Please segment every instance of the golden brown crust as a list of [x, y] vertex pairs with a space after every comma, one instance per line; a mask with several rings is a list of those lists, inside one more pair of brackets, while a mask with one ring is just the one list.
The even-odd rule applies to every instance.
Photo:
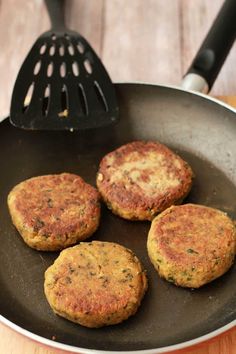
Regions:
[[94, 241], [92, 242], [83, 242], [75, 246], [62, 251], [52, 266], [49, 267], [45, 273], [44, 291], [50, 305], [55, 313], [72, 321], [87, 327], [98, 327], [115, 324], [120, 322], [135, 314], [139, 306], [147, 288], [147, 278], [137, 257], [128, 249], [115, 243], [107, 242]]
[[155, 218], [152, 223], [147, 242], [148, 253], [152, 263], [160, 275], [169, 281], [177, 285], [185, 287], [197, 288], [215, 279], [225, 273], [231, 266], [234, 260], [236, 239], [236, 233], [234, 224], [230, 218], [224, 213], [218, 210], [201, 205], [191, 204], [186, 204], [179, 206], [173, 206], [167, 209]]
[[124, 145], [108, 154], [102, 159], [97, 176], [97, 186], [101, 194], [103, 199], [111, 210], [123, 218], [135, 220], [152, 220], [156, 214], [173, 204], [180, 204], [189, 192], [192, 184], [193, 173], [189, 165], [173, 152], [165, 146], [157, 142], [152, 142], [136, 141], [131, 143]]
[[25, 241], [29, 246], [38, 250], [43, 250], [50, 251], [59, 250], [74, 244], [89, 237], [93, 233], [95, 232], [99, 224], [100, 212], [99, 194], [97, 190], [88, 184], [79, 176], [68, 173], [63, 173], [56, 175], [48, 175], [31, 178], [16, 185], [11, 191], [8, 196], [8, 204], [13, 223]]

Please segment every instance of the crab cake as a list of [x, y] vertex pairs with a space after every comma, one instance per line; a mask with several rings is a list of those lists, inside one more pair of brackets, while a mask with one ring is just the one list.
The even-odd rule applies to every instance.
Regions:
[[47, 269], [45, 273], [44, 291], [47, 299], [51, 307], [55, 313], [72, 321], [87, 327], [99, 327], [116, 324], [135, 314], [139, 306], [147, 288], [147, 280], [146, 275], [138, 259], [132, 251], [118, 244], [110, 242], [93, 241], [87, 243], [83, 242], [75, 246], [62, 251], [52, 266]]
[[88, 184], [78, 175], [67, 173], [48, 175], [31, 178], [20, 183], [13, 188], [8, 196], [8, 204], [13, 223], [21, 235], [24, 240], [29, 246], [38, 250], [49, 251], [59, 250], [67, 247], [87, 238], [94, 233], [99, 224], [100, 214], [100, 210], [99, 193], [95, 188]]
[[200, 205], [188, 204], [178, 206], [173, 206], [164, 211], [153, 220], [148, 236], [147, 246], [150, 259], [160, 276], [171, 282], [179, 286], [186, 287], [197, 288], [221, 276], [230, 268], [234, 260], [235, 253], [236, 231], [235, 227], [231, 219], [224, 213], [216, 209]]
[[152, 220], [156, 214], [162, 211], [173, 204], [179, 204], [189, 192], [192, 184], [193, 173], [189, 165], [173, 152], [165, 146], [157, 142], [152, 142], [137, 141], [124, 145], [108, 154], [102, 159], [97, 176], [97, 186], [103, 199], [109, 208], [116, 214], [126, 219], [137, 220]]

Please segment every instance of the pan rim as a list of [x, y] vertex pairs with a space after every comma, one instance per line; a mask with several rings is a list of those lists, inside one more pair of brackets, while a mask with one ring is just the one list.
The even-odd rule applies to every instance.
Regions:
[[[159, 87], [168, 88], [183, 92], [192, 94], [198, 96], [216, 103], [226, 108], [235, 113], [236, 113], [236, 108], [235, 108], [229, 104], [226, 103], [221, 100], [207, 94], [206, 94], [192, 90], [187, 90], [177, 85], [151, 83], [143, 81], [129, 81], [127, 82], [123, 81], [114, 82], [114, 86], [121, 85], [133, 85], [144, 86], [142, 85], [148, 86]], [[8, 116], [6, 117], [0, 117], [0, 123], [10, 117]]]
[[212, 96], [209, 96], [209, 94], [204, 94], [206, 93], [199, 92], [192, 90], [187, 90], [181, 87], [182, 86], [167, 84], [162, 84], [150, 83], [143, 81], [134, 81], [130, 82], [120, 81], [121, 82], [116, 82], [113, 84], [118, 85], [130, 85], [147, 86], [160, 87], [165, 88], [169, 89], [168, 88], [187, 93], [189, 93], [195, 96], [199, 96], [207, 100], [209, 100], [218, 104], [226, 108], [235, 113], [236, 113], [236, 108], [235, 108], [229, 104], [228, 104], [223, 101]]
[[[12, 322], [0, 314], [0, 322], [13, 330], [29, 339], [56, 349], [59, 349], [65, 351], [69, 351], [75, 353], [92, 354], [90, 353], [99, 354], [103, 353], [108, 354], [122, 353], [122, 351], [112, 351], [92, 349], [77, 347], [55, 341], [46, 338], [31, 332]], [[197, 344], [207, 341], [231, 329], [236, 326], [236, 319], [219, 328], [201, 336], [187, 341], [172, 345], [153, 349], [136, 350], [126, 351], [130, 354], [139, 353], [145, 354], [165, 353], [174, 351], [190, 347]], [[166, 85], [144, 82], [116, 82], [115, 85], [118, 86], [150, 86], [175, 90], [180, 91], [202, 97], [207, 100], [211, 101], [221, 106], [234, 113], [236, 113], [236, 109], [224, 102], [218, 99], [202, 93], [190, 90], [186, 90], [180, 87], [173, 85]], [[0, 117], [0, 122], [8, 118], [8, 117], [1, 119]]]
[[[17, 325], [4, 317], [5, 316], [0, 315], [0, 322], [13, 330], [18, 333], [29, 339], [39, 343], [53, 348], [71, 352], [73, 353], [88, 354], [119, 354], [123, 351], [112, 351], [92, 349], [72, 346], [70, 345], [55, 341], [46, 338], [31, 332]], [[178, 350], [187, 348], [207, 341], [217, 336], [222, 334], [236, 326], [236, 320], [234, 320], [229, 323], [211, 332], [199, 337], [180, 343], [168, 346], [157, 348], [152, 349], [136, 350], [126, 351], [127, 353], [132, 354], [136, 354], [140, 353], [145, 354], [155, 354], [166, 353]]]

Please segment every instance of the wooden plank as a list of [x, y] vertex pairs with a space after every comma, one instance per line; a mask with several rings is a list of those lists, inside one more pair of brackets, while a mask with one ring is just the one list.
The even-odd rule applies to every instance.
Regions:
[[[181, 11], [182, 33], [182, 47], [181, 51], [182, 65], [182, 74], [184, 74], [189, 66], [193, 57], [194, 57], [213, 21], [224, 1], [222, 0], [216, 0], [212, 1], [208, 0], [181, 0]], [[217, 79], [211, 92], [214, 95], [229, 95], [236, 92], [236, 72], [235, 68], [236, 56], [236, 45], [235, 43]]]
[[28, 0], [10, 0], [1, 2], [0, 13], [0, 43], [1, 47], [0, 66], [1, 93], [0, 96], [0, 118], [9, 114], [10, 100], [14, 83], [21, 64], [33, 44], [38, 36], [49, 27], [49, 21], [44, 9], [43, 0], [34, 1]]
[[[13, 86], [20, 67], [28, 52], [40, 34], [49, 29], [50, 25], [46, 9], [43, 0], [10, 0], [1, 2], [0, 11], [0, 44], [1, 48], [0, 65], [0, 80], [1, 85], [0, 104], [0, 120], [9, 114], [10, 102]], [[88, 1], [78, 0], [71, 0], [67, 2], [66, 11], [66, 19], [71, 26], [85, 36], [98, 53], [100, 48], [102, 29], [102, 20], [101, 22], [103, 4], [103, 0], [92, 0]]]
[[106, 0], [105, 4], [104, 25], [105, 30], [104, 32], [102, 56], [103, 61], [114, 81], [142, 81], [154, 83], [167, 83], [174, 84], [178, 82], [178, 78], [181, 76], [180, 30], [178, 11], [178, 0], [150, 0], [146, 1], [140, 0], [133, 0], [128, 2], [125, 0]]
[[81, 0], [67, 0], [66, 16], [66, 20], [70, 28], [80, 33], [90, 44], [99, 56], [101, 53], [101, 46], [103, 27], [103, 12], [104, 0], [91, 0], [87, 1]]
[[[141, 81], [153, 83], [178, 84], [199, 46], [219, 8], [224, 0], [149, 0], [145, 1], [139, 0], [92, 0], [88, 1], [78, 0], [67, 0], [67, 19], [69, 24], [87, 38], [90, 43], [101, 56], [114, 81]], [[19, 69], [22, 62], [36, 38], [44, 31], [49, 28], [49, 22], [43, 0], [9, 0], [1, 2], [0, 11], [0, 43], [1, 47], [0, 66], [1, 93], [0, 98], [0, 117], [7, 115], [9, 111], [10, 99], [14, 82]], [[236, 58], [236, 46], [235, 44], [221, 72], [211, 93], [219, 95], [228, 95], [236, 92], [235, 66]]]
[[[70, 25], [84, 36], [101, 56], [112, 77], [116, 81], [133, 81], [137, 80], [154, 83], [178, 84], [182, 76], [198, 48], [200, 43], [211, 23], [223, 0], [132, 0], [128, 1], [122, 0], [70, 0], [67, 4], [67, 12], [66, 17]], [[44, 31], [49, 28], [49, 20], [42, 0], [0, 0], [0, 43], [1, 47], [0, 66], [0, 117], [7, 115], [9, 111], [10, 98], [14, 81], [21, 64], [25, 56], [37, 37]], [[20, 335], [0, 324], [0, 353], [9, 354], [62, 354], [62, 351], [43, 346]], [[187, 354], [236, 354], [236, 328], [206, 343], [181, 351]], [[235, 44], [212, 91], [218, 95], [236, 94], [235, 64], [236, 60], [236, 47]], [[236, 104], [236, 97], [222, 98], [230, 104]]]
[[235, 108], [236, 110], [236, 96], [217, 96], [216, 98], [222, 101]]
[[[0, 324], [0, 333], [1, 337], [0, 344], [0, 354], [11, 354], [70, 354], [70, 352], [61, 350], [46, 346], [31, 340], [23, 336]], [[178, 351], [170, 352], [173, 354], [236, 354], [236, 327], [227, 332], [206, 342]]]

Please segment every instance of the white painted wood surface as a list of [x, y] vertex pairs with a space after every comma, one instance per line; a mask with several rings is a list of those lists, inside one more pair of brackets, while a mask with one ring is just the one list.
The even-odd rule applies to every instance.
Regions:
[[[223, 1], [222, 0], [96, 0], [67, 0], [66, 17], [68, 25], [82, 34], [90, 43], [103, 61], [114, 82], [138, 81], [162, 84], [179, 84], [183, 76]], [[43, 0], [0, 0], [0, 44], [1, 48], [0, 63], [0, 117], [8, 116], [13, 85], [20, 67], [31, 46], [40, 34], [49, 28], [49, 21]], [[232, 95], [236, 93], [236, 45], [234, 45], [216, 82], [212, 91], [213, 95]]]
[[[68, 0], [66, 10], [67, 23], [74, 29], [81, 33], [90, 43], [102, 59], [114, 82], [138, 81], [162, 84], [179, 84], [182, 76], [185, 72], [223, 1], [222, 0], [88, 0]], [[0, 0], [0, 118], [8, 115], [12, 90], [15, 79], [21, 64], [35, 40], [41, 33], [49, 28], [49, 20], [42, 0]], [[0, 354], [62, 354], [62, 351], [50, 348], [29, 340], [6, 327], [0, 324]], [[186, 354], [236, 354], [236, 328], [206, 343], [180, 352]], [[216, 82], [212, 91], [213, 95], [236, 96], [236, 46], [234, 45]], [[236, 106], [236, 97], [224, 98]]]

